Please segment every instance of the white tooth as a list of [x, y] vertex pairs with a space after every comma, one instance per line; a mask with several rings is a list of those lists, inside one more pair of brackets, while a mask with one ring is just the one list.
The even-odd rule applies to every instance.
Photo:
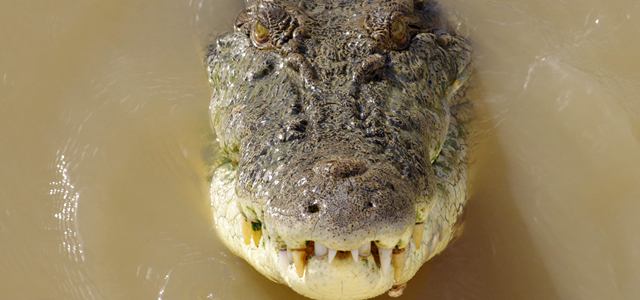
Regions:
[[286, 250], [289, 263], [293, 263], [293, 258], [291, 249], [287, 247], [287, 250]]
[[337, 250], [334, 250], [329, 248], [328, 251], [328, 262], [331, 263], [335, 256], [337, 252]]
[[280, 250], [279, 253], [279, 262], [281, 270], [283, 276], [286, 277], [286, 275], [287, 269], [290, 263], [288, 258], [287, 251], [285, 250]]
[[351, 253], [353, 258], [355, 262], [358, 262], [358, 249], [354, 249], [356, 250], [351, 250]]
[[368, 257], [371, 253], [371, 242], [367, 242], [358, 249], [359, 251], [359, 255], [363, 257]]
[[391, 263], [391, 259], [392, 249], [388, 249], [378, 246], [379, 253], [380, 259], [380, 263], [383, 275], [384, 274], [386, 274], [389, 269]]
[[327, 254], [327, 247], [322, 244], [318, 242], [315, 242], [314, 244], [315, 256], [320, 257], [321, 257]]

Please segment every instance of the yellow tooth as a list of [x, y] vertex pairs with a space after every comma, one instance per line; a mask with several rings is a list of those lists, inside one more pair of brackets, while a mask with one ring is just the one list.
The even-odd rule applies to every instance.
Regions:
[[412, 235], [416, 248], [417, 249], [421, 248], [420, 247], [424, 231], [424, 223], [417, 223], [419, 224], [415, 224], [415, 225]]
[[253, 238], [254, 243], [256, 247], [259, 247], [259, 243], [262, 235], [262, 228], [261, 223], [253, 223], [252, 221], [251, 226], [252, 224], [252, 229], [251, 234]]
[[294, 262], [294, 265], [296, 269], [298, 277], [302, 278], [304, 274], [306, 261], [306, 248], [302, 248], [304, 249], [292, 249], [292, 254]]
[[246, 220], [242, 220], [241, 222], [242, 232], [244, 243], [245, 245], [249, 245], [251, 240], [252, 234], [252, 229], [251, 222]]
[[392, 255], [392, 259], [394, 268], [394, 278], [397, 283], [400, 279], [403, 273], [405, 261], [405, 248], [401, 249], [393, 249]]

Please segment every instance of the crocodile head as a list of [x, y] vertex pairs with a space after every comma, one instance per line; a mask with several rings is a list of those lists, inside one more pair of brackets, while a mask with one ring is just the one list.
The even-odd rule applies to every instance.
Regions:
[[[467, 80], [471, 48], [466, 40], [449, 31], [433, 2], [364, 0], [303, 1], [259, 0], [249, 2], [236, 19], [234, 32], [219, 36], [211, 47], [207, 60], [214, 92], [210, 107], [212, 124], [227, 162], [217, 167], [212, 184], [212, 202], [219, 235], [232, 250], [269, 278], [287, 284], [299, 293], [314, 298], [368, 298], [390, 290], [397, 294], [423, 263], [446, 246], [464, 201], [464, 142], [452, 124], [456, 124], [452, 109], [456, 91]], [[446, 184], [454, 186], [455, 196], [447, 192]]]

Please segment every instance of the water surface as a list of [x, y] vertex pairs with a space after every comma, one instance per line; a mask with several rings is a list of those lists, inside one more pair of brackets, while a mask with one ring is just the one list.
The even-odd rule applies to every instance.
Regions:
[[[98, 0], [4, 1], [0, 5], [0, 138], [0, 299], [260, 299], [301, 298], [284, 286], [270, 282], [224, 248], [214, 234], [206, 187], [210, 132], [207, 111], [211, 93], [201, 61], [200, 46], [213, 32], [228, 30], [243, 1], [221, 0], [144, 1]], [[561, 1], [451, 0], [442, 2], [453, 23], [476, 45], [477, 82], [479, 89], [478, 144], [475, 149], [472, 192], [464, 236], [410, 280], [405, 299], [640, 299], [640, 104], [640, 4], [634, 1]]]

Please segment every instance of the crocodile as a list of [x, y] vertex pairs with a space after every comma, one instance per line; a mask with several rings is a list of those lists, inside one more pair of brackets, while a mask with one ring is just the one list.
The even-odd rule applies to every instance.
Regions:
[[458, 233], [467, 199], [467, 167], [473, 103], [467, 95], [467, 80], [472, 72], [472, 45], [467, 39], [455, 33], [435, 1], [401, 0], [248, 0], [245, 9], [235, 18], [234, 31], [218, 35], [206, 49], [205, 59], [213, 92], [210, 108], [210, 118], [222, 158], [213, 168], [210, 192], [217, 234], [226, 246], [269, 279], [287, 285], [300, 294], [313, 299], [366, 299], [388, 292], [392, 297], [401, 295], [409, 281], [426, 261], [442, 251]]

